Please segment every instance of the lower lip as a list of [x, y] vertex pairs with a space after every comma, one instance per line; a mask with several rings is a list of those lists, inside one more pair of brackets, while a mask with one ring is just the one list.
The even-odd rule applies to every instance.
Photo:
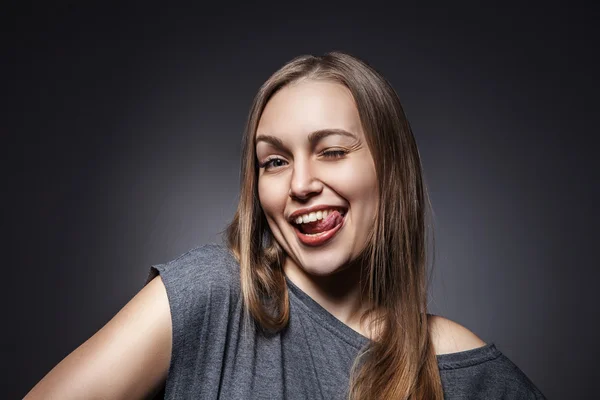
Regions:
[[304, 245], [313, 247], [320, 246], [324, 244], [333, 238], [336, 234], [343, 226], [345, 222], [345, 214], [342, 221], [342, 222], [330, 230], [318, 234], [312, 235], [308, 235], [303, 233], [298, 229], [295, 226], [294, 229], [298, 238]]

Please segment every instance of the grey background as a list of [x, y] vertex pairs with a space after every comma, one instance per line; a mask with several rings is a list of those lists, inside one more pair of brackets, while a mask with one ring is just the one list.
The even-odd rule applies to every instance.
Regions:
[[436, 267], [431, 293], [431, 309], [468, 327], [487, 342], [494, 342], [550, 398], [590, 398], [598, 377], [596, 340], [598, 262], [595, 252], [598, 240], [597, 95], [597, 46], [593, 23], [599, 14], [589, 6], [489, 7], [414, 8], [406, 5], [330, 8], [300, 3], [266, 9], [241, 9], [231, 3], [211, 10], [201, 6], [172, 8], [87, 6], [62, 3], [6, 9], [2, 16], [2, 107], [3, 255], [3, 323], [2, 378], [3, 398], [20, 398], [59, 361], [100, 328], [143, 286], [150, 264], [165, 262], [200, 244], [219, 241], [219, 233], [233, 215], [238, 193], [240, 138], [250, 103], [260, 84], [283, 63], [300, 54], [344, 50], [365, 59], [386, 76], [398, 91], [418, 142], [435, 213]]

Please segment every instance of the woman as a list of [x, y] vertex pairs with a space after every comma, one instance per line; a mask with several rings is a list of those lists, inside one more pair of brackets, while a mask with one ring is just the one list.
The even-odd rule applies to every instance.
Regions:
[[544, 398], [526, 376], [491, 344], [487, 345], [469, 330], [449, 320], [427, 314], [425, 210], [427, 203], [417, 146], [395, 91], [377, 72], [363, 62], [345, 53], [330, 53], [322, 57], [302, 56], [289, 62], [267, 80], [255, 97], [244, 138], [240, 202], [234, 219], [227, 231], [227, 247], [210, 245], [197, 248], [168, 263], [153, 266], [146, 286], [101, 330], [59, 364], [25, 398], [69, 398], [145, 398], [160, 392], [170, 398], [215, 398], [223, 399], [276, 398], [373, 399], [512, 398], [527, 399]]

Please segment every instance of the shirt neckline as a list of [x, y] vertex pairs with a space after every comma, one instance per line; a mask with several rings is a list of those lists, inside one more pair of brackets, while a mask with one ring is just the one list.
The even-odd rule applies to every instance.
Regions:
[[[292, 300], [297, 300], [296, 303], [303, 307], [309, 316], [318, 322], [325, 324], [326, 328], [357, 349], [363, 349], [371, 340], [367, 338], [338, 319], [297, 286], [286, 276], [285, 278]], [[440, 370], [448, 370], [467, 367], [479, 364], [496, 358], [500, 356], [501, 352], [496, 348], [495, 343], [492, 342], [478, 348], [453, 353], [437, 354], [436, 356]]]
[[291, 300], [298, 300], [294, 302], [304, 309], [309, 317], [315, 320], [320, 324], [324, 324], [326, 328], [356, 348], [361, 349], [369, 343], [369, 339], [351, 328], [338, 319], [297, 286], [286, 276], [285, 277], [289, 291], [291, 294]]

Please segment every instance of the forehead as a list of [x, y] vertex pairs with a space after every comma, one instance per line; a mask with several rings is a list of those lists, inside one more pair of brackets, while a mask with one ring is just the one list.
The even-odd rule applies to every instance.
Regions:
[[261, 134], [277, 136], [283, 139], [306, 136], [312, 132], [323, 129], [343, 129], [361, 136], [362, 132], [359, 115], [352, 95], [348, 88], [338, 83], [327, 81], [306, 79], [288, 85], [279, 90], [268, 102], [263, 112], [258, 125], [257, 134]]

